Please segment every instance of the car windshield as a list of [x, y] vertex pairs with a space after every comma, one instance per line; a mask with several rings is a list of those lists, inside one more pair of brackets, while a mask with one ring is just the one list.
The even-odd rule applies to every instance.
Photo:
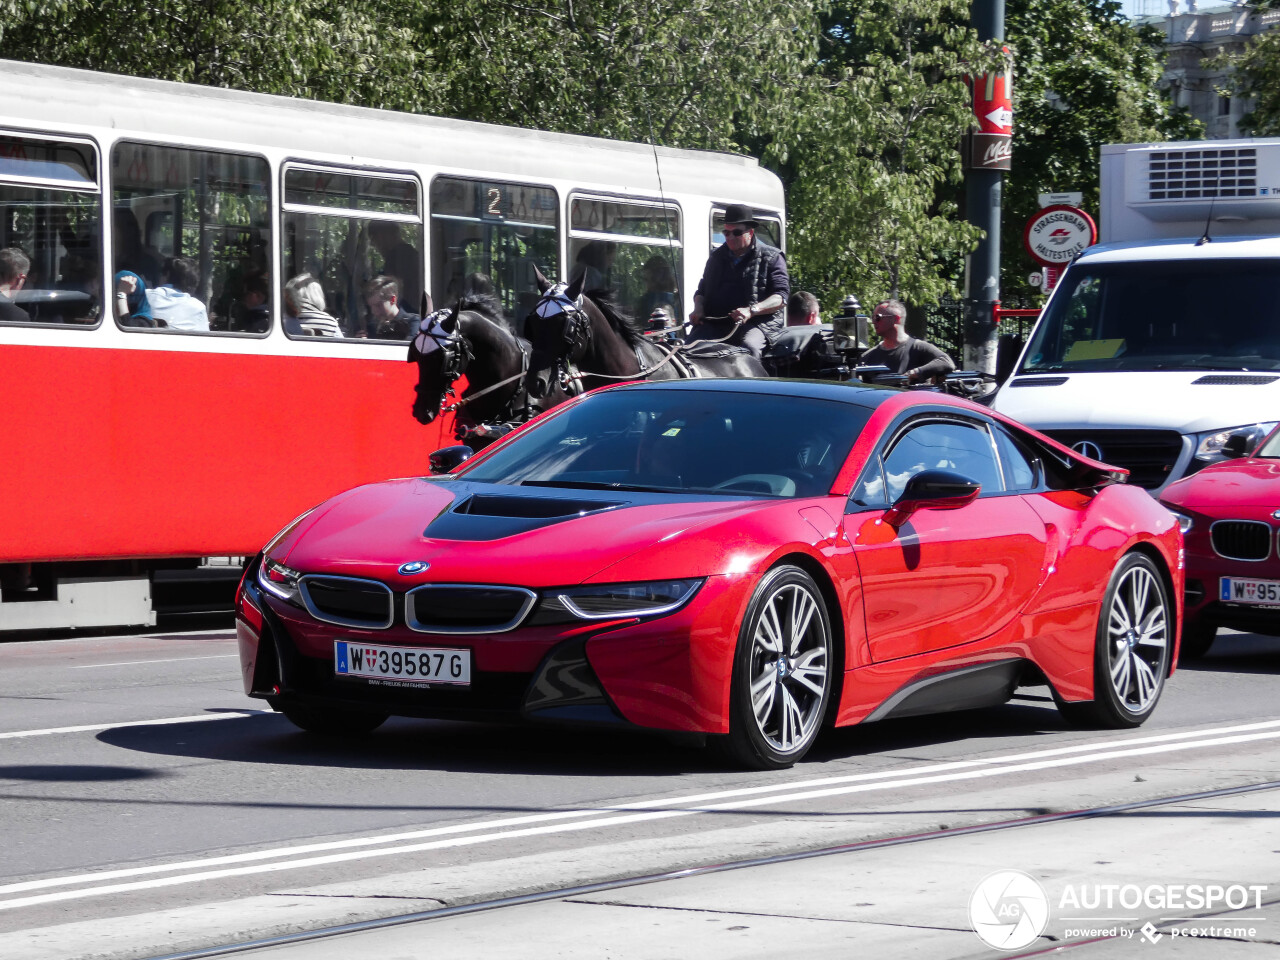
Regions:
[[1280, 261], [1243, 259], [1235, 260], [1153, 262], [1092, 265], [1085, 263], [1071, 267], [1063, 282], [1070, 285], [1057, 292], [1036, 328], [1019, 373], [1036, 373], [1053, 371], [1280, 370]]
[[517, 485], [649, 491], [759, 497], [804, 497], [827, 495], [837, 472], [868, 417], [866, 408], [840, 402], [773, 394], [685, 390], [627, 389], [599, 393], [509, 442], [506, 446], [461, 474], [464, 479]]

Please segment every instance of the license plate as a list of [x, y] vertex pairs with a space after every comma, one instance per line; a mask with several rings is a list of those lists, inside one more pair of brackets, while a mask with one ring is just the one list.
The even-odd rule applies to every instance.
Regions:
[[411, 683], [470, 685], [470, 652], [466, 650], [411, 647], [396, 647], [344, 641], [335, 641], [335, 675]]
[[1222, 577], [1220, 581], [1220, 600], [1230, 602], [1255, 605], [1280, 606], [1280, 581], [1259, 580]]

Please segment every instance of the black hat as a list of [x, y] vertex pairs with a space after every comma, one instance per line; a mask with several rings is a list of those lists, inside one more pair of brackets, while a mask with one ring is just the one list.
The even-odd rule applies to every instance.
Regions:
[[753, 212], [748, 206], [740, 204], [728, 204], [725, 210], [723, 223], [732, 224], [734, 223], [748, 225], [753, 227], [758, 225]]

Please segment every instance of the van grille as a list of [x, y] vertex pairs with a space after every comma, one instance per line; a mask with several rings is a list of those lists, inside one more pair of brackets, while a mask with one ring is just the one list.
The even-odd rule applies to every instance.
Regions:
[[1229, 559], [1248, 561], [1259, 561], [1267, 559], [1270, 553], [1271, 527], [1266, 523], [1255, 521], [1229, 521], [1217, 521], [1211, 527], [1211, 539], [1214, 551], [1220, 556]]
[[1101, 455], [1094, 458], [1126, 469], [1130, 472], [1129, 483], [1147, 488], [1157, 488], [1167, 481], [1182, 449], [1182, 436], [1174, 431], [1130, 430], [1050, 430], [1041, 431], [1069, 448], [1083, 442], [1091, 442], [1100, 449]]
[[1257, 164], [1255, 148], [1218, 148], [1152, 152], [1148, 156], [1148, 200], [1253, 197], [1257, 196]]

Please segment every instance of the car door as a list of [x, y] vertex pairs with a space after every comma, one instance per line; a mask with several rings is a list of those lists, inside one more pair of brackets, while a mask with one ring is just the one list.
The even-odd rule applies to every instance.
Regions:
[[[866, 628], [871, 659], [884, 661], [922, 654], [990, 637], [1017, 617], [1041, 581], [1046, 554], [1046, 529], [1041, 519], [1003, 477], [990, 425], [982, 420], [948, 413], [919, 416], [899, 427], [870, 462], [852, 496], [843, 524], [861, 573]], [[917, 509], [896, 529], [885, 517], [889, 507], [902, 493], [908, 478], [926, 469], [948, 469], [981, 483], [979, 498], [957, 509]]]

